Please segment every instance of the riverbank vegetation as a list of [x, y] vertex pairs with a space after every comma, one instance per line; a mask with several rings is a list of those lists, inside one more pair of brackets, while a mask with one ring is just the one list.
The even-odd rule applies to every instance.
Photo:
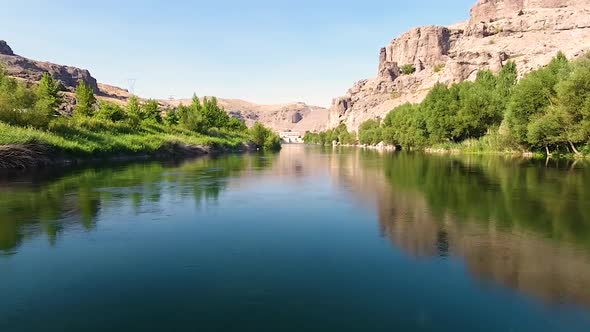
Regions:
[[[590, 192], [587, 185], [590, 175], [580, 161], [552, 160], [547, 165], [545, 161], [525, 160], [508, 156], [433, 156], [425, 157], [418, 154], [399, 153], [389, 158], [383, 158], [383, 169], [385, 177], [395, 190], [403, 192], [422, 193], [435, 220], [441, 221], [451, 215], [466, 223], [478, 223], [486, 227], [495, 227], [513, 232], [525, 232], [529, 234], [537, 234], [545, 238], [565, 243], [575, 243], [590, 251], [590, 211], [587, 207]], [[363, 167], [375, 167], [375, 163], [367, 164]], [[482, 190], [491, 186], [497, 190]], [[392, 207], [387, 210], [400, 211], [400, 209]], [[576, 197], [576, 199], [560, 199], [564, 197]]]
[[[382, 120], [368, 120], [359, 127], [358, 143], [369, 145], [384, 144], [401, 146], [406, 149], [426, 149], [444, 151], [454, 150], [473, 153], [500, 152], [541, 152], [547, 154], [566, 154], [578, 156], [590, 154], [590, 54], [571, 62], [560, 52], [548, 65], [526, 75], [518, 82], [516, 65], [509, 61], [497, 75], [488, 70], [479, 72], [475, 81], [465, 81], [448, 87], [442, 84], [435, 85], [421, 104], [404, 104], [394, 109]], [[306, 136], [310, 138], [324, 135], [320, 133]], [[322, 143], [310, 139], [309, 143]]]
[[349, 132], [347, 128], [346, 124], [342, 123], [336, 128], [321, 132], [315, 133], [310, 132], [306, 132], [304, 136], [304, 142], [308, 144], [317, 144], [321, 145], [332, 144], [333, 142], [337, 142], [344, 145], [354, 144], [358, 143], [357, 142], [356, 132]]
[[[147, 162], [104, 166], [93, 166], [38, 170], [34, 174], [17, 172], [0, 175], [0, 211], [0, 255], [9, 254], [27, 240], [45, 234], [52, 246], [69, 227], [79, 228], [89, 231], [96, 227], [97, 218], [103, 209], [107, 209], [115, 203], [112, 194], [113, 189], [118, 192], [117, 201], [129, 204], [137, 215], [148, 206], [157, 206], [166, 193], [178, 198], [191, 199], [198, 206], [210, 201], [216, 201], [221, 193], [227, 189], [229, 177], [238, 176], [247, 170], [260, 172], [271, 167], [276, 158], [275, 154], [269, 153], [263, 155], [226, 155], [213, 158], [202, 158], [186, 161]], [[197, 175], [206, 177], [207, 181], [194, 181]], [[166, 186], [158, 185], [164, 182], [170, 184]]]
[[[150, 154], [164, 152], [174, 146], [198, 146], [208, 148], [238, 149], [248, 142], [255, 142], [260, 149], [276, 150], [280, 148], [280, 140], [277, 134], [259, 124], [250, 131], [242, 120], [231, 117], [217, 103], [216, 98], [193, 98], [191, 105], [181, 105], [175, 108], [165, 108], [155, 100], [142, 101], [135, 97], [130, 98], [126, 105], [97, 100], [91, 87], [81, 81], [76, 89], [75, 104], [72, 114], [63, 111], [64, 95], [60, 83], [47, 74], [43, 76], [38, 85], [30, 85], [8, 76], [0, 69], [0, 145], [7, 151], [9, 146], [31, 147], [52, 153], [78, 157], [103, 157], [115, 154]], [[262, 141], [259, 134], [262, 129], [264, 133]]]

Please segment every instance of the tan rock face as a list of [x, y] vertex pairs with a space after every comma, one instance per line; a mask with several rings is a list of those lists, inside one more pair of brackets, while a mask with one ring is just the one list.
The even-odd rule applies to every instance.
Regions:
[[[577, 57], [590, 50], [590, 0], [481, 0], [471, 9], [471, 20], [450, 27], [428, 26], [413, 29], [395, 39], [388, 45], [380, 50], [378, 73], [376, 78], [360, 81], [351, 88], [344, 97], [336, 98], [330, 112], [328, 127], [334, 127], [343, 122], [353, 131], [364, 121], [372, 118], [382, 118], [395, 107], [407, 102], [421, 102], [430, 88], [438, 82], [449, 84], [474, 79], [478, 71], [488, 69], [497, 72], [509, 61], [515, 61], [521, 75], [545, 65], [561, 50], [569, 57]], [[416, 73], [404, 76], [399, 69], [406, 64], [414, 65]]]
[[492, 22], [501, 19], [509, 18], [520, 15], [524, 15], [528, 11], [543, 9], [569, 8], [576, 9], [586, 8], [590, 5], [590, 1], [584, 0], [479, 0], [477, 4], [471, 9], [471, 23], [486, 22]]
[[451, 40], [451, 32], [447, 27], [430, 26], [413, 29], [392, 41], [385, 49], [385, 61], [395, 63], [399, 66], [410, 64], [414, 65], [418, 71], [423, 69], [425, 63], [434, 63], [445, 60], [445, 56], [447, 55], [455, 40]]

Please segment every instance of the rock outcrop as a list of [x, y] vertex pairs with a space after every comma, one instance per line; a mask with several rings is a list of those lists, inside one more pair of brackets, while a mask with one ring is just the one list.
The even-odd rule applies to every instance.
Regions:
[[[498, 71], [509, 61], [515, 61], [521, 75], [547, 64], [560, 50], [570, 57], [577, 57], [590, 50], [590, 0], [480, 0], [471, 10], [471, 18], [466, 22], [447, 27], [431, 26], [415, 28], [403, 34], [380, 50], [377, 77], [357, 82], [344, 96], [333, 100], [327, 127], [335, 127], [344, 122], [351, 129], [356, 130], [363, 121], [373, 118], [382, 118], [393, 108], [407, 102], [419, 102], [437, 82], [448, 84], [474, 79], [478, 71], [485, 69]], [[401, 68], [410, 64], [415, 70], [414, 74], [403, 75]]]
[[8, 44], [5, 41], [1, 40], [0, 41], [0, 54], [3, 55], [14, 56], [14, 54], [12, 50]]
[[83, 81], [93, 88], [96, 94], [100, 92], [96, 79], [92, 76], [88, 70], [45, 62], [32, 60], [18, 55], [14, 54], [6, 42], [0, 40], [0, 62], [8, 74], [15, 77], [28, 81], [35, 82], [39, 81], [44, 73], [48, 73], [54, 78], [60, 81], [67, 90], [74, 91], [79, 81]]

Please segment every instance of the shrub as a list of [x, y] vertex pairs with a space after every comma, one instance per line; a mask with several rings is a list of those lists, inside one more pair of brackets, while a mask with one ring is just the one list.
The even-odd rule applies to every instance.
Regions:
[[232, 131], [241, 132], [246, 131], [247, 127], [244, 121], [238, 118], [234, 117], [230, 117], [226, 128]]
[[264, 144], [264, 149], [266, 150], [273, 151], [277, 151], [281, 149], [281, 140], [279, 136], [275, 133], [271, 133], [270, 135], [266, 137]]
[[438, 73], [442, 71], [445, 67], [445, 64], [438, 64], [434, 66], [433, 71], [434, 73]]
[[120, 106], [112, 103], [106, 102], [101, 102], [98, 109], [95, 114], [97, 117], [115, 122], [125, 119], [127, 115], [124, 109]]
[[400, 68], [402, 73], [402, 74], [406, 75], [410, 75], [416, 72], [416, 67], [412, 64], [405, 64]]
[[263, 149], [274, 151], [279, 150], [281, 147], [280, 137], [275, 133], [271, 130], [265, 127], [261, 123], [257, 122], [255, 124], [249, 131], [251, 139], [256, 146]]

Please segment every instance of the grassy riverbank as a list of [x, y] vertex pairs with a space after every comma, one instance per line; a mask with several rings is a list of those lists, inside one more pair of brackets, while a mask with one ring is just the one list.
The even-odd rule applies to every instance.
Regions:
[[18, 127], [0, 123], [0, 145], [42, 145], [54, 151], [80, 157], [91, 156], [104, 156], [112, 154], [123, 154], [154, 153], [168, 144], [175, 143], [186, 145], [213, 146], [236, 148], [249, 139], [247, 133], [235, 133], [219, 132], [214, 135], [202, 135], [178, 128], [171, 128], [155, 123], [146, 124], [137, 129], [130, 128], [124, 124], [117, 124], [89, 119], [75, 120], [71, 119], [60, 122], [52, 126], [52, 130], [41, 130], [33, 128]]
[[196, 96], [190, 105], [181, 105], [175, 108], [164, 108], [155, 100], [141, 101], [133, 96], [125, 106], [96, 100], [91, 88], [81, 81], [76, 92], [75, 108], [71, 114], [61, 110], [64, 103], [60, 85], [47, 74], [38, 85], [30, 85], [11, 78], [0, 72], [0, 168], [39, 166], [64, 161], [80, 159], [149, 157], [154, 156], [191, 156], [218, 151], [241, 151], [251, 149], [280, 150], [280, 137], [260, 124], [248, 129], [243, 121], [229, 116], [224, 109], [218, 106], [215, 98], [199, 100]]

